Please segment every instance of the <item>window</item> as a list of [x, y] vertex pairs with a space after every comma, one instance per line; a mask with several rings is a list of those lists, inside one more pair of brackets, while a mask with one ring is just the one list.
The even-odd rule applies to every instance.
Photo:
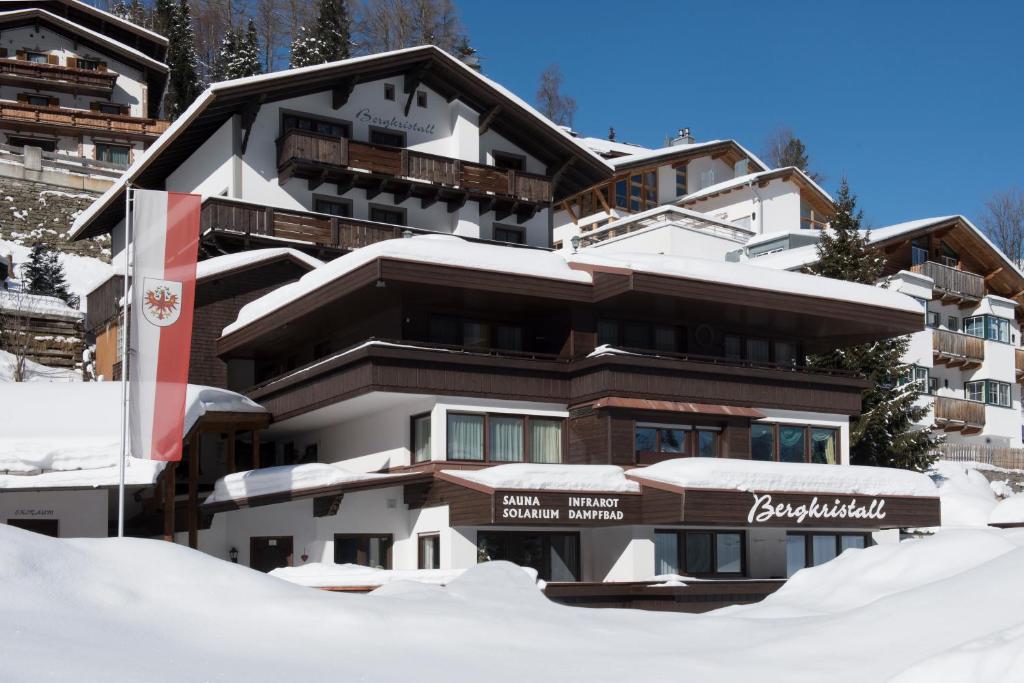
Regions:
[[984, 381], [966, 382], [965, 385], [965, 399], [972, 401], [983, 402], [985, 397], [984, 386]]
[[1004, 407], [1011, 407], [1011, 395], [1010, 386], [1008, 383], [991, 380], [985, 381], [985, 402], [989, 404]]
[[440, 538], [438, 533], [428, 533], [418, 535], [418, 569], [440, 569]]
[[101, 62], [97, 60], [78, 58], [76, 62], [77, 68], [85, 70], [99, 71], [101, 68]]
[[294, 114], [284, 114], [282, 121], [282, 128], [284, 132], [292, 129], [312, 132], [327, 136], [347, 138], [351, 136], [351, 129], [350, 124], [343, 122], [323, 120]]
[[912, 265], [920, 265], [926, 263], [929, 259], [929, 246], [927, 237], [913, 239], [911, 247]]
[[414, 464], [431, 460], [431, 415], [427, 413], [422, 415], [412, 416], [411, 421], [412, 442], [411, 448]]
[[930, 371], [928, 367], [912, 365], [907, 367], [907, 372], [899, 378], [899, 384], [917, 383], [917, 392], [922, 393], [926, 393], [930, 386]]
[[339, 564], [351, 564], [382, 569], [391, 569], [392, 534], [334, 534], [334, 563]]
[[40, 64], [47, 64], [50, 62], [47, 54], [38, 52], [26, 51], [25, 53], [25, 61]]
[[493, 150], [492, 154], [494, 165], [499, 168], [518, 171], [525, 171], [525, 158], [522, 156]]
[[395, 100], [395, 86], [390, 83], [384, 83], [384, 96], [386, 100], [393, 101]]
[[834, 559], [844, 551], [853, 548], [862, 549], [872, 544], [868, 534], [830, 534], [791, 532], [787, 535], [787, 577], [792, 577], [797, 571], [806, 567], [819, 565]]
[[736, 335], [725, 335], [723, 340], [724, 348], [724, 355], [727, 359], [734, 360], [742, 360], [743, 355], [742, 350], [742, 342], [740, 337]]
[[678, 326], [637, 321], [598, 320], [598, 344], [615, 346], [672, 353], [685, 351], [685, 335], [683, 329]]
[[687, 174], [686, 165], [684, 164], [675, 169], [676, 197], [684, 197], [687, 193]]
[[767, 363], [771, 361], [770, 352], [770, 343], [767, 339], [753, 338], [746, 338], [746, 359], [750, 361]]
[[1010, 320], [992, 315], [979, 315], [963, 319], [963, 330], [965, 334], [1003, 343], [1010, 343]]
[[719, 432], [715, 431], [698, 429], [696, 432], [697, 448], [696, 456], [703, 457], [718, 457], [719, 453]]
[[329, 198], [314, 197], [314, 211], [320, 213], [341, 217], [352, 217], [352, 203], [348, 200], [333, 199]]
[[745, 360], [757, 363], [773, 363], [786, 366], [795, 366], [802, 361], [799, 344], [793, 341], [783, 340], [773, 340], [727, 333], [723, 335], [723, 356], [730, 360]]
[[375, 206], [371, 205], [369, 209], [369, 220], [375, 222], [386, 223], [394, 225], [406, 225], [406, 213], [404, 209], [387, 207]]
[[563, 446], [562, 419], [506, 414], [476, 414], [449, 412], [447, 416], [447, 459], [452, 460], [469, 460], [495, 462], [527, 462], [553, 464], [561, 463]]
[[121, 104], [101, 102], [96, 104], [96, 111], [110, 115], [121, 115], [123, 112]]
[[36, 106], [41, 106], [46, 107], [51, 106], [51, 103], [57, 99], [48, 96], [29, 94], [26, 97], [26, 102], [31, 105]]
[[938, 328], [941, 323], [941, 317], [940, 313], [932, 311], [926, 311], [926, 325], [930, 328]]
[[947, 327], [949, 331], [959, 332], [959, 318], [955, 316], [948, 316], [947, 321]]
[[807, 202], [801, 201], [800, 207], [801, 213], [801, 229], [824, 229], [828, 223], [828, 216], [822, 212], [817, 210]]
[[488, 531], [478, 531], [477, 536], [477, 561], [482, 562], [498, 560], [506, 560], [525, 567], [531, 567], [536, 570], [540, 579], [547, 581], [578, 581], [580, 576], [580, 549], [579, 534], [573, 533]]
[[663, 454], [670, 454], [680, 456], [687, 454], [686, 445], [686, 427], [665, 427], [639, 425], [635, 426], [635, 451], [638, 458], [642, 454], [652, 453]]
[[102, 161], [124, 165], [130, 164], [131, 158], [131, 147], [123, 145], [115, 145], [103, 143], [96, 143], [96, 159]]
[[434, 343], [482, 349], [495, 349], [511, 351], [523, 351], [523, 330], [521, 326], [502, 323], [496, 323], [445, 316], [431, 316], [430, 323], [429, 341]]
[[422, 108], [426, 108], [428, 100], [426, 91], [417, 91], [416, 96], [416, 101], [417, 107]]
[[963, 319], [963, 332], [968, 335], [978, 337], [985, 337], [985, 329], [984, 316], [974, 316]]
[[939, 387], [938, 382], [938, 378], [930, 378], [929, 380], [928, 393], [931, 395], [935, 395]]
[[839, 464], [839, 430], [834, 428], [802, 425], [786, 425], [766, 423], [751, 423], [751, 459], [755, 460], [823, 464]]
[[655, 530], [655, 571], [656, 575], [679, 574], [691, 576], [732, 575], [741, 576], [745, 574], [744, 534], [740, 532], [726, 531], [687, 531]]
[[525, 231], [521, 228], [495, 225], [493, 228], [493, 239], [496, 241], [517, 244], [523, 244], [525, 241]]
[[380, 129], [370, 129], [370, 142], [373, 144], [397, 147], [405, 147], [405, 137], [404, 133], [387, 131]]
[[773, 342], [773, 357], [775, 363], [782, 365], [796, 366], [799, 360], [797, 346], [794, 342], [782, 341], [777, 340]]
[[56, 151], [56, 141], [44, 139], [13, 136], [7, 135], [7, 141], [9, 145], [18, 147], [31, 146], [37, 147], [44, 151], [51, 152]]
[[657, 206], [657, 175], [656, 171], [645, 172], [632, 174], [627, 177], [616, 181], [615, 190], [616, 207], [632, 212], [638, 212]]

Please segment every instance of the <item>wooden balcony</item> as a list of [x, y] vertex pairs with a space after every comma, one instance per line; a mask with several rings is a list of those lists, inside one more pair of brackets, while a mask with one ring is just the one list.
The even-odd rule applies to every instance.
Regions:
[[482, 213], [494, 211], [498, 221], [513, 215], [520, 224], [532, 217], [540, 206], [552, 200], [552, 183], [547, 177], [439, 156], [408, 149], [367, 143], [300, 130], [289, 130], [277, 140], [279, 178], [282, 183], [292, 177], [308, 179], [311, 190], [326, 182], [338, 184], [339, 194], [354, 186], [366, 189], [368, 198], [384, 192], [394, 193], [397, 203], [412, 196], [419, 198], [424, 208], [439, 201], [445, 202], [450, 213], [457, 210], [469, 199], [478, 201]]
[[984, 359], [984, 340], [978, 337], [942, 330], [933, 330], [933, 363], [966, 369], [972, 369], [980, 366]]
[[15, 129], [67, 134], [71, 132], [99, 131], [123, 137], [147, 140], [151, 140], [165, 131], [169, 125], [168, 121], [156, 119], [118, 115], [59, 107], [47, 107], [8, 102], [0, 102], [0, 123]]
[[981, 432], [985, 424], [985, 403], [943, 396], [936, 396], [934, 401], [933, 412], [935, 428], [947, 431], [956, 431], [965, 434], [975, 434]]
[[90, 95], [110, 99], [118, 74], [112, 72], [77, 68], [60, 65], [42, 64], [3, 57], [0, 61], [0, 84], [28, 88], [70, 93], [76, 95]]
[[986, 294], [985, 280], [983, 276], [931, 261], [911, 266], [911, 271], [920, 273], [933, 279], [933, 297], [941, 299], [946, 304], [955, 303], [963, 307], [970, 307], [976, 305]]

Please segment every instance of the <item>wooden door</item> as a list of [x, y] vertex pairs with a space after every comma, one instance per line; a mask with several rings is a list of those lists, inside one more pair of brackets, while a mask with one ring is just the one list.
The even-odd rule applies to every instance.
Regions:
[[293, 549], [293, 540], [291, 536], [273, 536], [271, 537], [251, 537], [250, 550], [250, 567], [259, 571], [268, 572], [274, 569], [292, 565]]

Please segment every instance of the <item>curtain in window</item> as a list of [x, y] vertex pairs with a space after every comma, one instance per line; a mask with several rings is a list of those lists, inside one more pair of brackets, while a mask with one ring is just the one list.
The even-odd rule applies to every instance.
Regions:
[[429, 414], [415, 419], [413, 423], [414, 433], [413, 437], [414, 457], [414, 462], [422, 462], [430, 459], [431, 443], [431, 419]]
[[678, 535], [674, 533], [655, 533], [655, 575], [675, 574], [679, 574], [678, 559]]
[[531, 460], [536, 463], [562, 463], [562, 420], [550, 419], [530, 419], [530, 426]]
[[783, 462], [804, 462], [804, 427], [779, 427], [780, 456], [779, 459]]
[[523, 419], [514, 417], [489, 417], [489, 452], [490, 460], [505, 462], [523, 462], [524, 439]]
[[760, 424], [751, 424], [751, 455], [753, 460], [763, 460], [770, 461], [775, 459], [774, 450], [774, 431], [772, 425]]
[[742, 573], [742, 536], [737, 533], [716, 533], [716, 572], [721, 573]]
[[836, 464], [836, 432], [831, 429], [811, 429], [811, 440], [812, 462], [824, 464]]
[[483, 436], [484, 420], [483, 416], [475, 415], [449, 414], [447, 418], [447, 458], [454, 460], [483, 460]]
[[770, 344], [767, 339], [748, 338], [746, 341], [746, 356], [747, 360], [757, 362], [766, 362], [770, 361]]
[[419, 538], [420, 552], [420, 568], [425, 569], [434, 569], [439, 567], [439, 559], [437, 555], [437, 548], [439, 541], [438, 536], [425, 536]]

